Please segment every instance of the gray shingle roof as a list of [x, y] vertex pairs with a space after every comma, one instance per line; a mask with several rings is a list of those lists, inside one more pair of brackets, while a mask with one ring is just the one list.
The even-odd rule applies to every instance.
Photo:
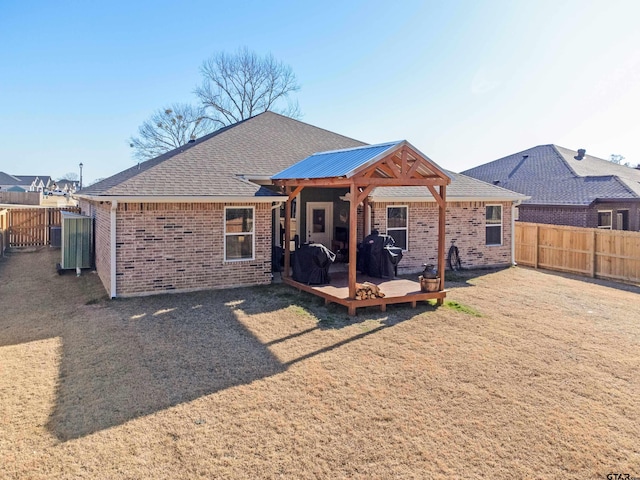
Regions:
[[[363, 152], [376, 147], [275, 113], [267, 112], [224, 128], [184, 146], [153, 159], [141, 163], [81, 190], [80, 195], [103, 196], [192, 196], [228, 196], [251, 197], [274, 194], [269, 190], [247, 180], [260, 178], [265, 180], [316, 153], [365, 147]], [[447, 198], [518, 200], [526, 197], [452, 172], [446, 172], [453, 181], [447, 189]], [[373, 195], [386, 199], [418, 198], [427, 201], [434, 199], [425, 187], [386, 187], [374, 190]]]
[[265, 112], [242, 122], [226, 127], [185, 146], [126, 170], [82, 190], [81, 194], [101, 196], [253, 196], [267, 194], [266, 189], [245, 180], [241, 176], [267, 178], [316, 152], [361, 146], [366, 144], [353, 139], [271, 112]]
[[18, 178], [12, 175], [8, 174], [4, 172], [0, 172], [0, 185], [17, 185], [21, 184], [21, 180]]
[[[446, 197], [449, 201], [482, 200], [506, 201], [525, 200], [526, 196], [464, 175], [446, 170], [442, 170], [451, 178], [451, 183], [446, 189]], [[386, 199], [400, 200], [405, 199], [413, 201], [423, 198], [425, 202], [434, 200], [427, 187], [407, 186], [404, 187], [387, 187], [377, 188], [372, 192], [371, 196], [374, 200], [383, 201]]]
[[598, 199], [632, 199], [640, 198], [640, 170], [624, 167], [599, 158], [587, 155], [581, 160], [575, 160], [578, 152], [553, 145], [540, 145], [462, 172], [464, 174], [492, 184], [496, 182], [502, 187], [531, 196], [525, 204], [570, 205], [588, 205]]

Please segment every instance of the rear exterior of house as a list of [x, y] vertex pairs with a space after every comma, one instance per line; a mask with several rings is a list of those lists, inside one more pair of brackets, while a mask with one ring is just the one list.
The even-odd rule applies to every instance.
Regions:
[[[268, 284], [272, 281], [272, 259], [274, 247], [282, 244], [281, 219], [284, 215], [283, 203], [286, 198], [272, 185], [271, 176], [316, 152], [361, 147], [364, 143], [270, 112], [266, 112], [197, 140], [191, 144], [131, 168], [81, 191], [77, 196], [82, 213], [95, 218], [96, 270], [110, 296], [114, 297]], [[451, 174], [453, 179], [447, 204], [447, 243], [456, 242], [465, 268], [505, 265], [512, 263], [512, 209], [524, 196], [461, 175]], [[358, 241], [365, 237], [363, 217], [369, 215], [371, 227], [393, 236], [405, 251], [399, 272], [419, 271], [424, 263], [435, 263], [439, 207], [426, 188], [408, 187], [403, 189], [377, 188], [371, 193], [368, 211], [359, 208]], [[307, 204], [317, 202], [332, 205], [326, 240], [330, 248], [339, 248], [348, 225], [343, 210], [342, 190], [308, 188], [297, 197], [295, 232], [301, 242], [305, 242], [310, 231], [307, 227]]]
[[463, 174], [530, 196], [518, 208], [518, 221], [593, 228], [640, 231], [640, 170], [620, 165], [589, 155], [582, 149], [575, 151], [554, 145], [541, 145], [468, 170]]

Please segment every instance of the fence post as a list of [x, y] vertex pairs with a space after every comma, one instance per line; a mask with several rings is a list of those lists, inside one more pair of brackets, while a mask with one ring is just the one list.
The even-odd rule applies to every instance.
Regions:
[[535, 224], [535, 236], [534, 257], [534, 266], [537, 270], [538, 266], [539, 258], [539, 224]]
[[590, 276], [595, 279], [596, 269], [596, 239], [597, 233], [596, 229], [592, 229], [592, 236], [591, 257], [591, 269]]

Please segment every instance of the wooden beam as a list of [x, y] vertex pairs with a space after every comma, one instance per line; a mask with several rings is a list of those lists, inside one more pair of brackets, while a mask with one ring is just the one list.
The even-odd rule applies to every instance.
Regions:
[[368, 196], [375, 187], [376, 186], [370, 185], [368, 185], [358, 194], [357, 203], [358, 204], [362, 203]]
[[[357, 237], [357, 209], [358, 203], [357, 199], [358, 195], [358, 190], [354, 182], [351, 184], [350, 191], [350, 206], [349, 229], [349, 253], [348, 276], [349, 298], [355, 299], [356, 289], [356, 271]], [[349, 313], [351, 315], [351, 308]], [[355, 309], [353, 311], [355, 314]]]
[[[289, 195], [285, 204], [285, 218], [284, 253], [284, 277], [288, 278], [290, 274], [290, 250], [291, 228], [291, 212], [292, 196]], [[289, 194], [289, 187], [285, 187], [285, 194]]]
[[370, 227], [369, 223], [370, 221], [369, 212], [368, 207], [369, 209], [369, 200], [367, 195], [363, 200], [363, 236], [367, 236], [368, 235], [370, 231]]
[[446, 209], [446, 206], [445, 202], [442, 198], [438, 193], [433, 186], [429, 185], [427, 186], [432, 195], [437, 202], [440, 207], [445, 206]]
[[407, 172], [406, 177], [408, 178], [412, 178], [420, 164], [421, 164], [421, 161], [419, 159], [415, 159], [414, 163], [411, 166]]
[[408, 169], [408, 153], [406, 147], [403, 147], [401, 153], [401, 171], [404, 177], [405, 176], [406, 176]]
[[421, 186], [436, 185], [440, 186], [448, 183], [439, 177], [425, 178], [406, 178], [402, 179], [394, 178], [370, 178], [370, 179], [359, 177], [361, 178], [354, 179], [356, 185], [359, 186], [373, 185], [378, 186]]
[[293, 192], [289, 194], [288, 199], [288, 201], [292, 201], [304, 188], [303, 184], [299, 186], [297, 186]]
[[[439, 186], [441, 200], [442, 198], [443, 204], [439, 204], [439, 217], [438, 240], [438, 275], [440, 279], [439, 291], [444, 291], [445, 283], [445, 254], [446, 228], [446, 185]], [[438, 298], [437, 305], [441, 306], [443, 303], [443, 298]]]
[[393, 160], [393, 156], [387, 156], [384, 161], [389, 167], [392, 171], [394, 175], [394, 177], [399, 178], [403, 177], [402, 176], [402, 172], [401, 167], [396, 164]]
[[439, 177], [444, 179], [448, 179], [447, 184], [451, 183], [450, 182], [450, 178], [443, 171], [427, 158], [420, 155], [409, 147], [405, 147], [410, 154], [419, 161], [425, 161], [432, 172], [433, 171]]

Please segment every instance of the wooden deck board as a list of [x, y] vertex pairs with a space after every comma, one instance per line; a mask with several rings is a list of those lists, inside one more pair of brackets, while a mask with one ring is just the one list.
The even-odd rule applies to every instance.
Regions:
[[331, 283], [327, 285], [308, 285], [296, 282], [290, 278], [283, 278], [284, 283], [325, 299], [325, 303], [337, 303], [347, 307], [350, 315], [355, 315], [357, 308], [372, 306], [380, 306], [381, 310], [386, 311], [387, 304], [410, 303], [414, 309], [419, 301], [436, 299], [440, 305], [446, 296], [446, 290], [435, 292], [422, 292], [419, 282], [406, 279], [384, 279], [369, 277], [365, 275], [358, 274], [357, 279], [358, 283], [368, 282], [376, 284], [385, 295], [385, 298], [376, 298], [364, 300], [349, 299], [348, 276], [344, 272], [331, 273]]

